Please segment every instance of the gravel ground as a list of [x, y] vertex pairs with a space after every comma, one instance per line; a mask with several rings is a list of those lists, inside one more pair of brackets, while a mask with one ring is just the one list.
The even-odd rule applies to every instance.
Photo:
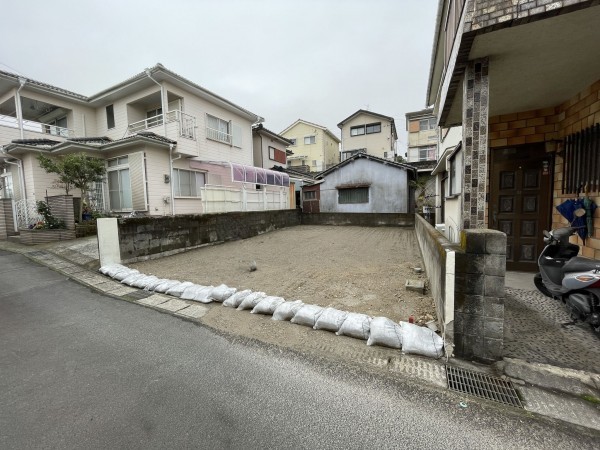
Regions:
[[[253, 238], [206, 247], [172, 256], [129, 265], [144, 273], [207, 285], [227, 284], [238, 289], [249, 289], [283, 297], [290, 300], [299, 299], [307, 303], [330, 306], [349, 311], [365, 313], [374, 316], [386, 316], [396, 321], [408, 319], [410, 315], [423, 321], [435, 317], [433, 298], [404, 289], [407, 278], [426, 280], [425, 274], [415, 274], [414, 268], [423, 266], [414, 230], [388, 227], [356, 227], [298, 226], [267, 233]], [[251, 261], [256, 261], [257, 271], [250, 272]]]

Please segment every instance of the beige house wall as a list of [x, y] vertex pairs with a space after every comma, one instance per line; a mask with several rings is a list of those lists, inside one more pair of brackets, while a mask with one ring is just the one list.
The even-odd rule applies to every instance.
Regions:
[[[284, 133], [278, 133], [282, 136], [288, 139], [296, 139], [296, 144], [288, 148], [294, 152], [293, 159], [288, 158], [288, 163], [290, 167], [302, 165], [303, 163], [310, 166], [310, 172], [320, 172], [333, 165], [339, 163], [339, 144], [322, 129], [309, 124], [300, 122], [296, 124]], [[304, 144], [304, 138], [310, 136], [316, 136], [315, 144]], [[303, 156], [300, 160], [299, 156]]]
[[[368, 114], [361, 113], [351, 120], [343, 125], [341, 132], [342, 136], [342, 152], [366, 148], [367, 153], [382, 158], [389, 158], [393, 157], [395, 140], [392, 133], [391, 121], [386, 120], [379, 117], [375, 117]], [[351, 128], [357, 126], [370, 124], [381, 123], [381, 132], [356, 136], [351, 136]]]

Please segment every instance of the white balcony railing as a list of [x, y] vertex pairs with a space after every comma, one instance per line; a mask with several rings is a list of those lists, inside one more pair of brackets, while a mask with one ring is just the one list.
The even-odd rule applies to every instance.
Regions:
[[[70, 129], [53, 125], [33, 121], [27, 120], [23, 120], [23, 130], [33, 132], [66, 138], [74, 137], [74, 131]], [[0, 126], [4, 126], [18, 129], [19, 127], [18, 119], [12, 116], [0, 115]]]
[[128, 130], [132, 133], [157, 127], [163, 125], [163, 119], [166, 123], [179, 122], [179, 136], [191, 139], [195, 139], [196, 122], [195, 117], [187, 114], [179, 110], [173, 110], [166, 113], [166, 115], [162, 114], [136, 122], [132, 123], [128, 125]]
[[208, 139], [216, 140], [222, 142], [226, 143], [231, 145], [232, 141], [232, 135], [226, 132], [218, 130], [208, 127], [206, 127], [206, 135]]

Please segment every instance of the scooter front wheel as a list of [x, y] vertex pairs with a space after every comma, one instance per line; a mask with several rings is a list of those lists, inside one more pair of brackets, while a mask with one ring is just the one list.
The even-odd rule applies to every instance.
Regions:
[[543, 282], [542, 278], [541, 273], [537, 273], [534, 277], [534, 283], [537, 289], [544, 295], [551, 298], [553, 297], [549, 290], [546, 287]]

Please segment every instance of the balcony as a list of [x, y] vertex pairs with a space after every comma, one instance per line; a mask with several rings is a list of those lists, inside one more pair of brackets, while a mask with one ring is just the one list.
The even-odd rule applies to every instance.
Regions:
[[[189, 139], [196, 140], [196, 135], [195, 131], [196, 127], [196, 121], [195, 117], [184, 113], [178, 110], [173, 110], [164, 114], [160, 114], [140, 121], [134, 122], [128, 125], [128, 129], [129, 133], [134, 133], [145, 130], [150, 130], [154, 128], [159, 127], [166, 123], [167, 125], [174, 124], [179, 124], [177, 128], [177, 136], [165, 136], [169, 138], [183, 137]], [[161, 130], [153, 130], [160, 134], [164, 134], [159, 131]], [[168, 125], [167, 129], [170, 130], [172, 127]], [[168, 130], [167, 134], [170, 134]]]
[[[33, 138], [39, 138], [41, 137], [30, 133], [49, 135], [56, 137], [65, 138], [75, 137], [74, 130], [68, 128], [30, 120], [23, 120], [23, 130], [26, 137]], [[19, 123], [16, 117], [5, 115], [0, 115], [0, 126], [15, 129], [14, 139], [20, 138], [20, 133], [18, 133], [19, 127]]]

